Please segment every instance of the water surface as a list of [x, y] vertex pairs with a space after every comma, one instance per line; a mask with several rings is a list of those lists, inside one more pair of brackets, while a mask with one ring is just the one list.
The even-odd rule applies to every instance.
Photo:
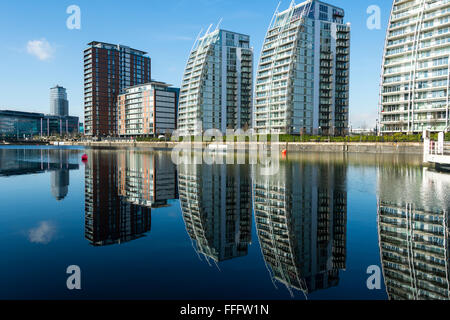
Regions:
[[[448, 219], [450, 175], [423, 168], [419, 156], [409, 156], [350, 154], [291, 154], [281, 163], [279, 174], [269, 177], [261, 175], [257, 167], [246, 165], [173, 165], [169, 153], [138, 150], [103, 151], [78, 148], [0, 147], [0, 254], [0, 299], [363, 299], [449, 299], [449, 282]], [[66, 286], [68, 265], [79, 265], [82, 275], [82, 291], [69, 291]], [[381, 272], [380, 289], [369, 290], [367, 283], [369, 266], [377, 266]], [[80, 156], [88, 153], [89, 160], [83, 164]]]

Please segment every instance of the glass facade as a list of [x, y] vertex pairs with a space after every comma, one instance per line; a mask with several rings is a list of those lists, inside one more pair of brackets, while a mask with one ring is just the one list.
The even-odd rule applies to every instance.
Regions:
[[21, 112], [17, 111], [0, 110], [0, 137], [5, 138], [14, 138], [18, 139], [29, 138], [37, 136], [66, 135], [78, 134], [79, 130], [79, 117], [46, 115], [38, 113]]
[[343, 22], [344, 13], [342, 9], [317, 1], [307, 1], [298, 5], [292, 3], [288, 11], [276, 12], [267, 32], [258, 68], [256, 86], [253, 126], [258, 133], [346, 135], [348, 131], [348, 114], [350, 26]]
[[394, 1], [387, 33], [383, 60], [380, 99], [380, 130], [381, 134], [406, 133], [420, 133], [424, 130], [439, 131], [447, 130], [449, 125], [449, 80], [450, 31], [449, 27], [450, 17], [450, 1], [414, 0]]
[[236, 130], [251, 125], [253, 57], [253, 51], [250, 47], [250, 36], [222, 30], [216, 30], [198, 39], [189, 58], [184, 75], [180, 96], [178, 115], [178, 129], [182, 135], [200, 135], [208, 129], [217, 129], [224, 133], [229, 129]]
[[56, 87], [50, 89], [50, 113], [51, 115], [62, 116], [68, 116], [69, 114], [69, 103], [67, 99], [67, 94], [66, 89], [60, 86], [56, 86]]

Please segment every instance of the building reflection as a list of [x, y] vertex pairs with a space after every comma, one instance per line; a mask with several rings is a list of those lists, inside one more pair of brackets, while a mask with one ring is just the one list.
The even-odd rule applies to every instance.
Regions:
[[79, 170], [78, 158], [80, 151], [68, 149], [24, 149], [0, 149], [0, 176], [6, 177], [11, 176], [35, 174], [50, 172], [50, 177], [51, 193], [55, 199], [59, 201], [64, 199], [68, 194], [68, 189], [70, 182], [70, 177], [69, 170]]
[[[145, 236], [151, 229], [151, 209], [167, 205], [167, 200], [176, 198], [177, 194], [176, 187], [176, 171], [175, 166], [165, 165], [157, 153], [141, 153], [129, 151], [112, 152], [93, 150], [88, 153], [88, 162], [85, 173], [85, 237], [94, 246], [101, 246], [118, 244], [131, 241]], [[162, 189], [156, 185], [160, 183]]]
[[155, 208], [159, 207], [166, 206], [169, 200], [178, 198], [176, 166], [171, 161], [167, 159], [167, 155], [161, 153], [153, 154], [134, 152], [121, 152], [118, 157], [119, 165], [118, 169], [119, 171], [119, 195], [124, 197], [125, 201], [138, 205]]
[[254, 212], [258, 237], [264, 259], [275, 286], [277, 283], [285, 284], [292, 296], [296, 290], [307, 294], [317, 290], [338, 286], [340, 270], [346, 269], [346, 235], [347, 213], [346, 164], [339, 165], [325, 162], [319, 164], [308, 162], [282, 162], [280, 166], [280, 173], [274, 176], [263, 176], [253, 173], [253, 194]]
[[248, 166], [237, 166], [214, 164], [216, 165], [179, 165], [178, 170], [178, 186], [182, 213], [188, 235], [192, 240], [199, 257], [203, 256], [209, 264], [210, 257], [214, 262], [219, 262], [248, 255], [248, 247], [251, 242], [251, 207], [250, 174]]
[[380, 167], [378, 171], [378, 194], [379, 198], [378, 213], [379, 243], [385, 286], [390, 300], [412, 300], [449, 299], [450, 295], [449, 268], [449, 246], [448, 214], [450, 204], [448, 191], [450, 187], [450, 175], [433, 171], [427, 168], [407, 167], [400, 168]]

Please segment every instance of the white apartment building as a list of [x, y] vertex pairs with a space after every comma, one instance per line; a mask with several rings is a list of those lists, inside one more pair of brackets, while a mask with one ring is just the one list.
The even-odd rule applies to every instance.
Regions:
[[178, 89], [162, 82], [153, 82], [131, 87], [125, 89], [123, 94], [118, 96], [118, 132], [120, 136], [155, 136], [167, 134], [172, 134], [176, 127], [176, 122], [178, 98]]
[[178, 118], [178, 129], [181, 135], [189, 136], [200, 135], [208, 129], [217, 129], [225, 134], [227, 128], [236, 130], [251, 125], [253, 62], [253, 50], [250, 46], [250, 37], [246, 35], [217, 29], [212, 32], [207, 31], [205, 35], [196, 40], [188, 61], [184, 75], [180, 95]]
[[448, 96], [449, 82], [450, 24], [450, 0], [394, 0], [386, 38], [382, 70], [379, 116], [380, 134], [406, 133], [411, 134], [420, 133], [424, 130], [439, 131], [447, 131], [449, 124], [449, 100]]
[[350, 24], [344, 24], [344, 10], [317, 0], [309, 0], [297, 5], [293, 1], [287, 10], [281, 12], [277, 10], [269, 26], [263, 46], [257, 74], [254, 109], [253, 126], [257, 133], [304, 134], [346, 135], [348, 131]]

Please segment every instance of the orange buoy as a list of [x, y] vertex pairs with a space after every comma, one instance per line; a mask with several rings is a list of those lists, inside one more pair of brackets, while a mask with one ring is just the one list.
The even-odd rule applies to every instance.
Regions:
[[285, 156], [287, 155], [287, 150], [285, 149], [283, 150], [282, 151], [282, 155]]

